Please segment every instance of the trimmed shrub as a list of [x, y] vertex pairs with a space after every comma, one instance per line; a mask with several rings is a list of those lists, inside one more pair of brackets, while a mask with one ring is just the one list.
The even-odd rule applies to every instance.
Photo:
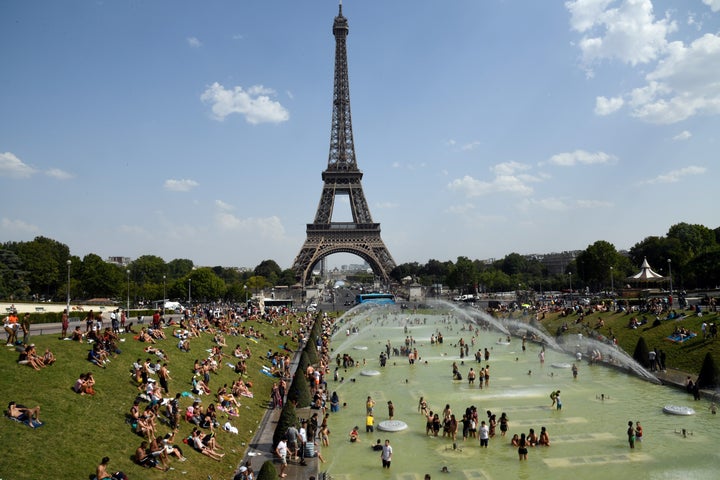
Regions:
[[645, 368], [650, 368], [649, 359], [649, 350], [646, 343], [645, 339], [641, 336], [638, 340], [635, 350], [633, 354], [633, 359], [639, 364]]
[[697, 381], [698, 387], [704, 389], [715, 389], [720, 383], [718, 377], [718, 368], [711, 353], [709, 351], [705, 356], [703, 362]]
[[287, 401], [282, 410], [273, 435], [273, 450], [286, 433], [289, 427], [297, 424], [297, 416], [295, 406], [291, 401]]
[[271, 460], [266, 460], [263, 464], [257, 475], [257, 480], [278, 480], [278, 474], [276, 468]]
[[[298, 368], [295, 373], [287, 395], [288, 403], [295, 403], [299, 408], [311, 406], [310, 405], [312, 401], [312, 396], [310, 392], [309, 380], [307, 379], [305, 370]], [[303, 351], [303, 357], [305, 354]]]

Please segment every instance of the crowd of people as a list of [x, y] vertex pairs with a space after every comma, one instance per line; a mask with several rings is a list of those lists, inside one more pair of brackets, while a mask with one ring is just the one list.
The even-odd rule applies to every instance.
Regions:
[[[187, 449], [221, 462], [226, 455], [218, 434], [223, 431], [238, 434], [238, 429], [231, 425], [232, 419], [241, 415], [242, 398], [254, 398], [252, 375], [248, 373], [247, 361], [258, 353], [247, 346], [236, 345], [233, 350], [227, 347], [229, 337], [243, 337], [255, 343], [266, 337], [251, 319], [281, 326], [279, 337], [287, 337], [279, 351], [268, 351], [262, 362], [270, 365], [267, 372], [277, 379], [271, 393], [271, 399], [276, 407], [282, 407], [291, 373], [291, 356], [294, 352], [290, 342], [302, 344], [313, 321], [311, 314], [290, 312], [271, 312], [265, 314], [256, 309], [246, 309], [242, 315], [230, 310], [219, 314], [198, 309], [193, 312], [188, 311], [179, 321], [166, 321], [158, 311], [149, 324], [134, 332], [122, 311], [112, 311], [111, 326], [104, 328], [100, 314], [88, 312], [84, 323], [71, 327], [67, 311], [63, 312], [60, 338], [88, 345], [87, 362], [100, 369], [104, 369], [121, 354], [118, 342], [130, 340], [145, 343], [146, 360], [139, 358], [129, 367], [138, 391], [126, 417], [131, 430], [141, 437], [133, 457], [139, 466], [169, 470], [172, 461], [186, 462]], [[212, 340], [213, 347], [196, 358], [192, 373], [185, 378], [178, 372], [170, 374], [171, 363], [168, 353], [163, 348], [166, 338], [164, 329], [172, 327], [172, 335], [182, 341], [181, 354], [189, 355], [191, 339], [203, 336]], [[34, 344], [21, 345], [20, 337], [25, 330], [17, 319], [17, 312], [13, 311], [4, 321], [9, 344], [16, 347], [20, 355], [19, 363], [39, 370], [55, 363], [55, 355], [48, 349], [42, 355], [37, 352]], [[30, 408], [11, 402], [6, 412], [7, 416], [34, 426], [40, 426], [40, 407]], [[70, 388], [80, 396], [96, 395], [96, 380], [93, 371], [83, 371]], [[327, 397], [316, 374], [308, 372], [314, 386], [314, 404], [324, 412]], [[97, 469], [97, 479], [123, 479], [122, 472], [110, 472], [107, 465], [109, 458], [103, 458]], [[329, 430], [326, 417], [321, 423], [317, 421], [314, 434], [322, 445], [329, 445]], [[238, 375], [231, 381], [219, 386], [214, 378], [220, 371], [229, 369]], [[238, 471], [237, 479], [252, 480], [256, 475], [248, 461]], [[322, 458], [319, 445], [308, 454]], [[189, 396], [192, 402], [183, 411], [181, 404]], [[184, 424], [193, 427], [187, 434], [181, 434]], [[175, 396], [168, 398], [169, 393], [176, 391]], [[209, 403], [201, 401], [207, 395]], [[220, 421], [221, 415], [228, 419]]]

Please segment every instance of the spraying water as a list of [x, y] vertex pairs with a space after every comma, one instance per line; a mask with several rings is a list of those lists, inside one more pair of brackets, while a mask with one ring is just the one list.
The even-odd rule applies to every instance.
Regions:
[[594, 355], [597, 360], [622, 367], [630, 370], [638, 376], [653, 383], [661, 384], [661, 381], [653, 374], [643, 367], [622, 349], [614, 345], [602, 342], [594, 339], [578, 336], [575, 349], [578, 352], [589, 355], [592, 360]]

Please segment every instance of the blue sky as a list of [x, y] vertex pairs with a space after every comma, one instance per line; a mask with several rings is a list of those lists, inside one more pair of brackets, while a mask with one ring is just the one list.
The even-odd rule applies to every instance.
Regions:
[[[720, 0], [586, 0], [564, 1], [508, 0], [405, 1], [345, 0], [342, 11], [349, 21], [348, 55], [355, 150], [373, 220], [382, 224], [382, 238], [398, 264], [413, 261], [500, 258], [512, 252], [524, 254], [583, 249], [598, 239], [625, 250], [650, 235], [662, 236], [678, 221], [718, 227], [718, 143], [720, 132]], [[331, 27], [339, 6], [337, 0], [97, 1], [6, 0], [0, 3], [0, 189], [0, 241], [25, 241], [41, 234], [67, 244], [74, 255], [187, 257], [199, 265], [250, 266], [271, 258], [287, 269], [305, 240], [305, 225], [315, 217], [329, 150], [335, 43]], [[334, 220], [349, 220], [349, 206], [339, 197]], [[330, 263], [358, 262], [357, 257], [331, 258]]]

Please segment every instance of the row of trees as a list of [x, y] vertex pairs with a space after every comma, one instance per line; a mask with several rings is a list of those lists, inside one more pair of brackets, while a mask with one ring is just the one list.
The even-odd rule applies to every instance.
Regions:
[[397, 280], [410, 276], [423, 285], [443, 284], [450, 288], [471, 292], [475, 290], [493, 292], [501, 291], [528, 290], [539, 292], [550, 290], [578, 290], [587, 288], [594, 292], [615, 290], [626, 284], [626, 277], [636, 273], [644, 258], [666, 277], [671, 273], [675, 289], [713, 288], [720, 285], [720, 227], [713, 230], [701, 225], [679, 223], [671, 227], [665, 237], [649, 237], [636, 244], [627, 252], [619, 252], [613, 244], [603, 240], [597, 241], [583, 250], [568, 264], [563, 272], [551, 275], [540, 259], [512, 253], [501, 259], [490, 263], [459, 256], [456, 262], [432, 260], [423, 265], [415, 262], [398, 265], [391, 275]]
[[[251, 271], [225, 267], [196, 267], [190, 259], [175, 259], [168, 262], [155, 255], [141, 256], [125, 267], [109, 263], [93, 253], [81, 258], [71, 255], [69, 246], [45, 237], [38, 237], [28, 242], [6, 242], [0, 246], [0, 298], [13, 301], [34, 300], [64, 301], [68, 293], [72, 299], [113, 298], [122, 304], [129, 297], [133, 304], [165, 298], [199, 301], [242, 301], [259, 290], [279, 285], [289, 286], [296, 283], [296, 274], [290, 269], [282, 270], [274, 260], [264, 260]], [[512, 253], [500, 260], [490, 263], [461, 256], [455, 262], [430, 259], [425, 265], [414, 262], [398, 265], [390, 275], [397, 283], [408, 276], [426, 286], [441, 284], [451, 289], [472, 292], [476, 290], [490, 292], [520, 290], [541, 292], [549, 290], [588, 289], [595, 292], [623, 286], [626, 277], [635, 273], [645, 257], [659, 271], [667, 276], [671, 269], [675, 289], [713, 288], [720, 284], [720, 228], [712, 230], [704, 226], [681, 223], [671, 226], [666, 236], [645, 238], [626, 252], [619, 252], [610, 242], [599, 240], [581, 251], [562, 273], [550, 274], [540, 259]]]
[[212, 301], [223, 299], [241, 301], [262, 289], [281, 284], [287, 285], [295, 282], [294, 273], [290, 270], [283, 271], [274, 260], [264, 260], [251, 271], [222, 267], [196, 267], [191, 259], [177, 259], [167, 262], [160, 257], [152, 255], [141, 256], [125, 266], [107, 262], [94, 253], [81, 258], [71, 255], [69, 246], [45, 237], [37, 237], [30, 242], [7, 242], [0, 247], [0, 298], [15, 301], [33, 300], [38, 301], [64, 301], [68, 295], [73, 299], [112, 298], [122, 305], [129, 298], [133, 305], [155, 301], [165, 298], [181, 300]]

